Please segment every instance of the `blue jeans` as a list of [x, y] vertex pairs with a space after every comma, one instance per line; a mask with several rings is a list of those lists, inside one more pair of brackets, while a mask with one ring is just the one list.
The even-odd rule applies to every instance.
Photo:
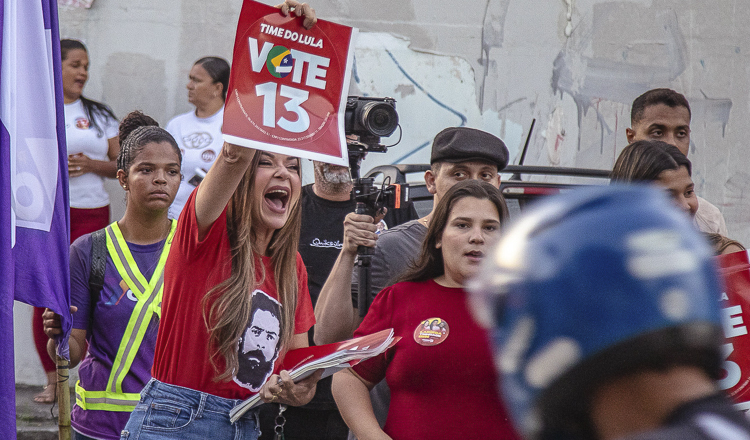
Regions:
[[169, 439], [180, 440], [257, 440], [260, 433], [257, 420], [257, 409], [249, 411], [232, 425], [229, 420], [229, 412], [240, 400], [228, 399], [151, 379], [141, 393], [141, 397], [122, 433], [121, 440], [165, 440]]

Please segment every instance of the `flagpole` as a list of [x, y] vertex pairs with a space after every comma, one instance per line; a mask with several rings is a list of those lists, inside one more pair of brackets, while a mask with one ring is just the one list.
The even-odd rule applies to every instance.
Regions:
[[70, 404], [69, 365], [69, 361], [59, 356], [56, 356], [57, 373], [58, 377], [56, 390], [59, 410], [58, 413], [59, 440], [71, 440], [71, 408]]

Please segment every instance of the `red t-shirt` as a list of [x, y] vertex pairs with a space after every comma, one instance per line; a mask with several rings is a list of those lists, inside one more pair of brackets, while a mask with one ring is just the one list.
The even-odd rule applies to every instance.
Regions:
[[394, 440], [407, 439], [518, 439], [498, 395], [498, 383], [487, 333], [471, 318], [467, 303], [467, 294], [463, 289], [443, 287], [431, 280], [424, 282], [401, 282], [385, 289], [377, 295], [364, 320], [355, 333], [355, 337], [392, 327], [401, 340], [387, 352], [353, 367], [354, 371], [368, 381], [376, 383], [385, 378], [391, 390], [391, 400], [385, 430]]
[[[230, 244], [228, 239], [226, 209], [213, 224], [202, 241], [198, 241], [198, 228], [195, 215], [195, 190], [188, 200], [180, 217], [165, 269], [165, 282], [161, 316], [152, 371], [153, 377], [160, 381], [232, 399], [244, 399], [256, 393], [268, 377], [278, 370], [280, 342], [280, 306], [274, 280], [273, 265], [270, 258], [262, 256], [262, 265], [256, 265], [259, 271], [265, 269], [265, 281], [249, 293], [252, 297], [251, 317], [238, 345], [239, 368], [231, 380], [218, 382], [214, 381], [218, 371], [223, 371], [225, 363], [222, 357], [216, 358], [217, 370], [211, 365], [209, 357], [215, 350], [208, 347], [209, 335], [203, 317], [202, 299], [211, 288], [229, 277], [231, 270]], [[295, 334], [306, 333], [315, 322], [310, 296], [308, 292], [306, 269], [299, 254], [297, 254], [298, 296], [294, 330]]]

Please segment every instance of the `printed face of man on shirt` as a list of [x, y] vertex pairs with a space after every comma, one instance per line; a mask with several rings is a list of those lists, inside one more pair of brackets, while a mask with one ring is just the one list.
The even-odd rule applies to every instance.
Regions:
[[278, 318], [279, 308], [278, 304], [264, 293], [256, 291], [253, 295], [253, 310], [250, 322], [239, 341], [238, 356], [239, 367], [235, 379], [238, 384], [253, 391], [258, 391], [266, 380], [272, 374], [274, 362], [278, 355], [280, 335], [280, 322]]

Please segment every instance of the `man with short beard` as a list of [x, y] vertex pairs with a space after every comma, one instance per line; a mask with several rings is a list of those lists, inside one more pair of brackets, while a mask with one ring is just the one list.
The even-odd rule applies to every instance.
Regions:
[[[344, 218], [355, 210], [356, 203], [351, 197], [352, 181], [348, 167], [314, 161], [314, 183], [302, 187], [301, 200], [302, 217], [299, 250], [306, 267], [308, 275], [308, 287], [314, 307], [321, 290], [342, 248], [344, 232]], [[284, 429], [285, 440], [301, 439], [342, 440], [347, 438], [348, 428], [339, 414], [330, 391], [331, 377], [318, 381], [315, 398], [308, 404], [302, 407], [288, 407], [284, 414], [287, 419]], [[414, 207], [388, 211], [379, 225], [383, 228], [391, 227], [418, 218]], [[278, 413], [278, 405], [263, 405], [260, 414], [262, 435], [260, 440], [273, 438], [274, 420]], [[314, 326], [309, 333], [310, 345], [314, 345], [313, 340]], [[371, 224], [373, 219], [368, 216], [361, 217]]]
[[[351, 197], [352, 181], [348, 167], [314, 161], [314, 183], [303, 187], [301, 196], [302, 218], [299, 249], [308, 273], [308, 286], [314, 307], [320, 292], [342, 247], [344, 232], [344, 220], [347, 214], [354, 212], [356, 203]], [[385, 229], [417, 218], [416, 212], [411, 208], [396, 209], [386, 213], [380, 228]], [[312, 346], [312, 335], [310, 341]]]

